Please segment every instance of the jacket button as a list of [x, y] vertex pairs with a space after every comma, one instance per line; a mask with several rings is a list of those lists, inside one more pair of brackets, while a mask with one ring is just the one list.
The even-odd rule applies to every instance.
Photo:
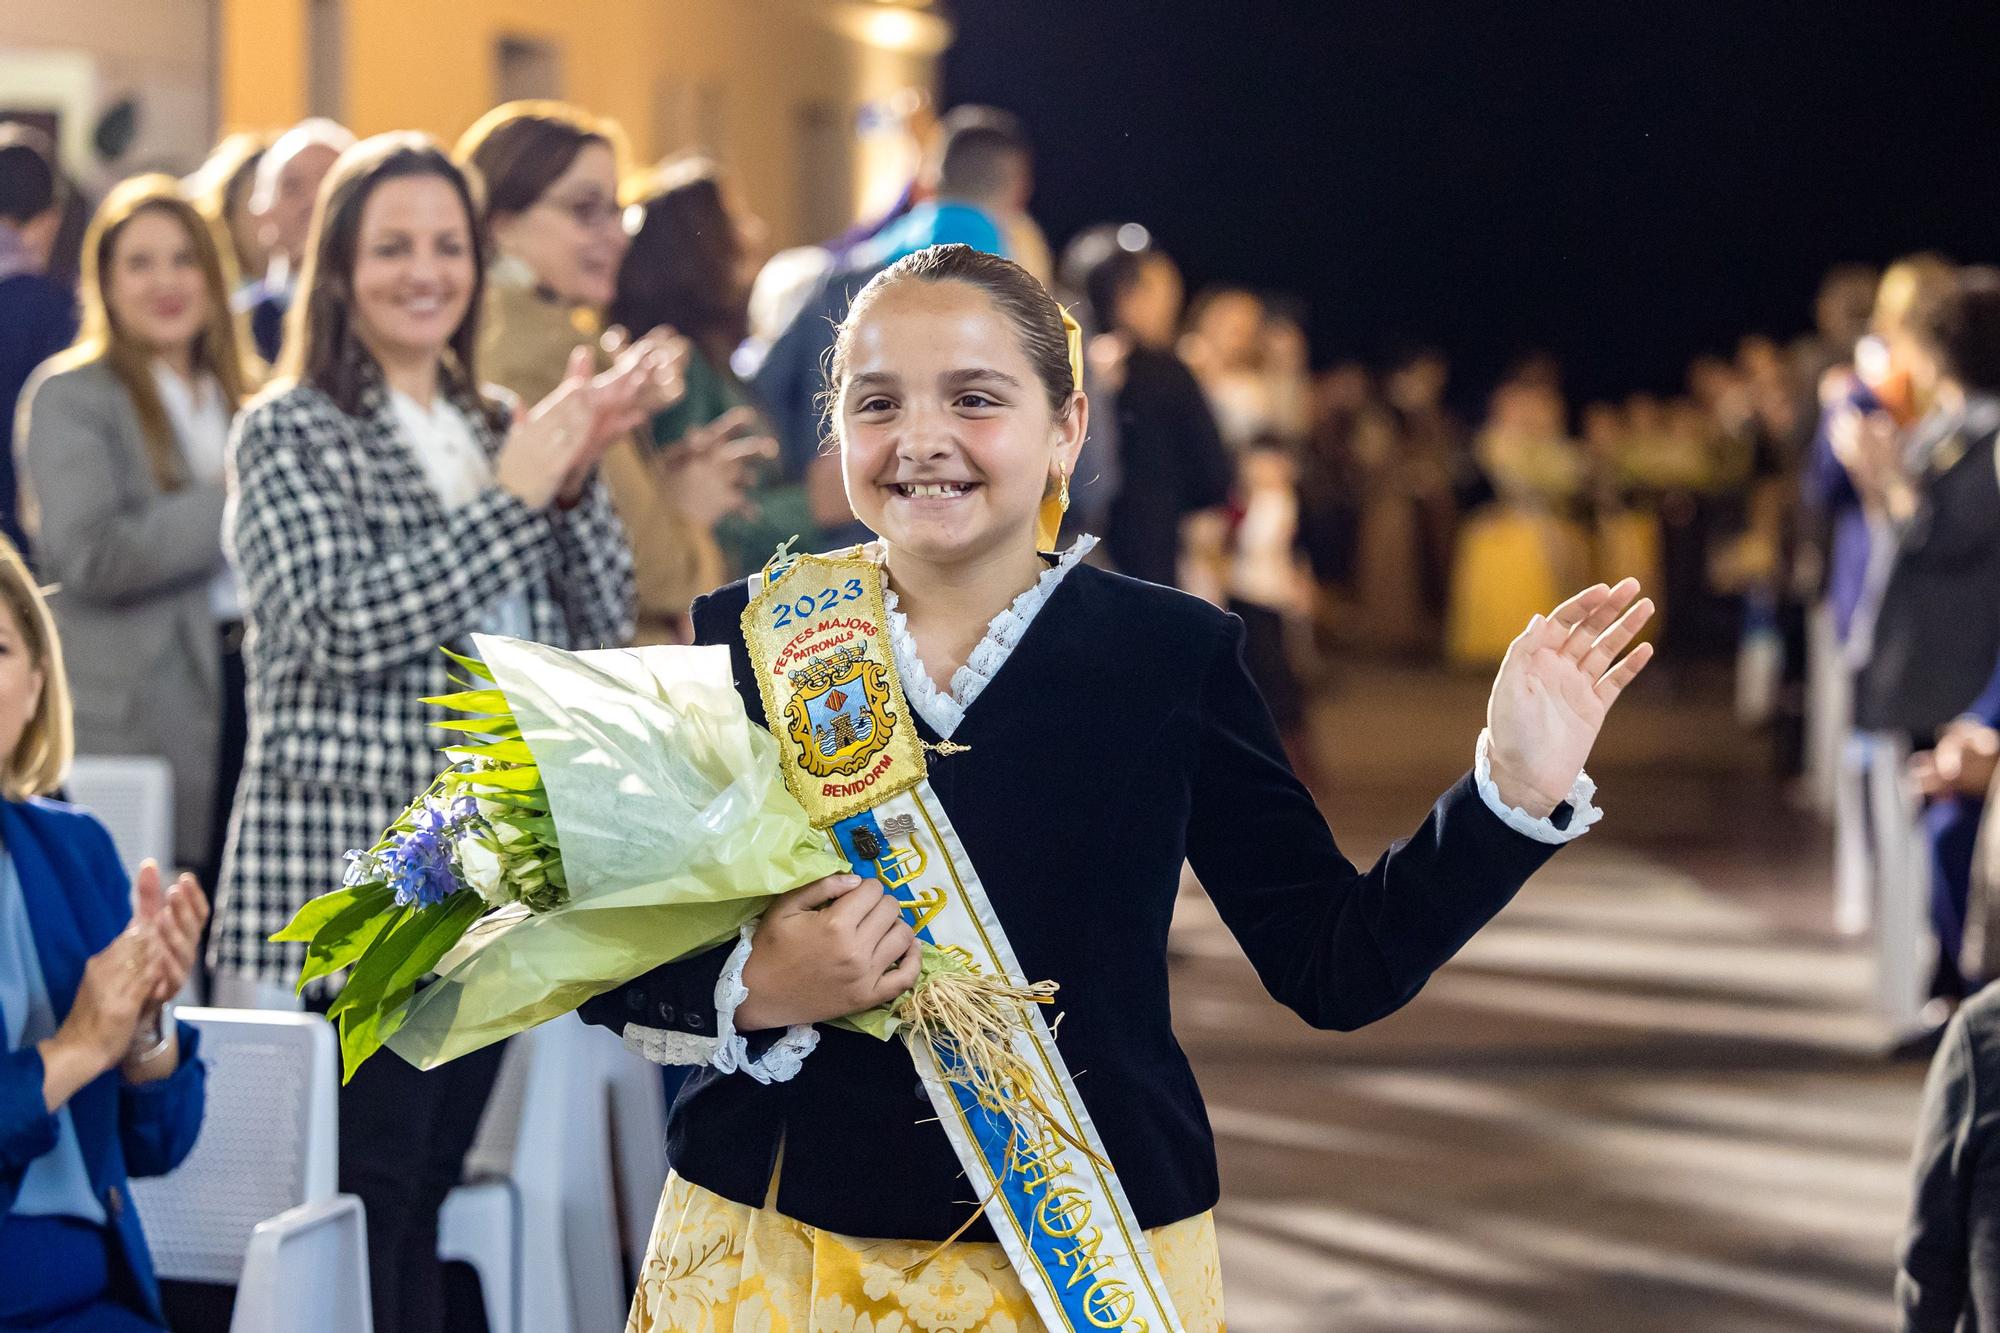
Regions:
[[685, 1027], [691, 1031], [700, 1031], [704, 1025], [706, 1017], [702, 1011], [694, 1009], [689, 1009], [682, 1012], [682, 1019]]
[[663, 1000], [657, 1004], [656, 1013], [658, 1018], [662, 1023], [671, 1024], [676, 1020], [676, 1008], [671, 1002]]
[[625, 1002], [629, 1012], [635, 1015], [644, 1013], [646, 1005], [646, 998], [643, 992], [636, 988], [626, 990], [625, 997]]
[[117, 1186], [111, 1186], [106, 1190], [105, 1203], [109, 1213], [113, 1218], [122, 1216], [124, 1208], [124, 1202], [122, 1193]]

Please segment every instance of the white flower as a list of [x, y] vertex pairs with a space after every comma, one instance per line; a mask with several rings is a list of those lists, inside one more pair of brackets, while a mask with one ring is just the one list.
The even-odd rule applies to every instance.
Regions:
[[457, 840], [456, 849], [460, 873], [466, 884], [479, 894], [489, 905], [500, 906], [513, 901], [513, 895], [508, 891], [506, 870], [498, 850], [488, 845], [482, 832], [468, 832]]

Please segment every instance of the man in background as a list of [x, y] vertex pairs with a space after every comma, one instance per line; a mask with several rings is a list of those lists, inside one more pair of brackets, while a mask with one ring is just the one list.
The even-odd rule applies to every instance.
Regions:
[[0, 125], [0, 423], [9, 447], [0, 458], [0, 531], [25, 554], [27, 547], [18, 516], [13, 441], [17, 403], [22, 388], [36, 367], [74, 340], [77, 328], [74, 292], [46, 275], [61, 221], [63, 196], [51, 142], [38, 131], [23, 125]]
[[955, 109], [944, 118], [938, 147], [924, 174], [923, 199], [850, 252], [847, 266], [828, 275], [770, 349], [751, 385], [778, 438], [784, 479], [806, 483], [814, 515], [831, 545], [866, 538], [853, 529], [836, 463], [820, 457], [822, 393], [825, 389], [824, 368], [835, 330], [855, 296], [871, 277], [897, 260], [933, 245], [958, 243], [1013, 259], [1006, 235], [1010, 220], [1023, 214], [1033, 187], [1031, 149], [1018, 120], [1006, 111], [968, 105]]
[[242, 298], [258, 353], [268, 362], [276, 362], [282, 345], [284, 321], [298, 283], [319, 188], [338, 156], [356, 141], [351, 131], [329, 119], [311, 118], [291, 127], [272, 144], [259, 161], [250, 204], [252, 213], [262, 219], [262, 240], [270, 255], [270, 264], [261, 281], [246, 289]]

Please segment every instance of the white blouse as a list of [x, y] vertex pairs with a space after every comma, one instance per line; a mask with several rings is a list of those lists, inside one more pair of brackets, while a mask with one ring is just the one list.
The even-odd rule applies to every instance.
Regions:
[[[226, 472], [226, 449], [233, 416], [224, 401], [221, 387], [212, 374], [205, 373], [191, 382], [157, 359], [152, 366], [155, 382], [165, 414], [193, 478], [207, 485], [221, 485]], [[234, 569], [223, 559], [218, 545], [217, 572], [210, 581], [210, 608], [217, 622], [240, 620], [243, 614], [240, 587]]]
[[[389, 396], [403, 442], [447, 514], [469, 504], [496, 482], [493, 466], [464, 413], [440, 392], [427, 408], [399, 390], [391, 389]], [[486, 608], [479, 628], [485, 632], [517, 638], [531, 638], [534, 633], [526, 590], [516, 589], [498, 594]]]

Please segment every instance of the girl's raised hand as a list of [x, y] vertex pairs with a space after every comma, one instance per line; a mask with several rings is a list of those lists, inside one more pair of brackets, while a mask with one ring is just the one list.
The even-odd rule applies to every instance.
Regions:
[[1652, 657], [1652, 645], [1643, 643], [1620, 657], [1653, 614], [1655, 604], [1640, 595], [1639, 581], [1627, 578], [1612, 588], [1599, 584], [1566, 600], [1546, 617], [1537, 616], [1511, 644], [1495, 680], [1488, 707], [1491, 775], [1503, 801], [1536, 817], [1545, 818], [1565, 799], [1583, 768], [1609, 708]]

